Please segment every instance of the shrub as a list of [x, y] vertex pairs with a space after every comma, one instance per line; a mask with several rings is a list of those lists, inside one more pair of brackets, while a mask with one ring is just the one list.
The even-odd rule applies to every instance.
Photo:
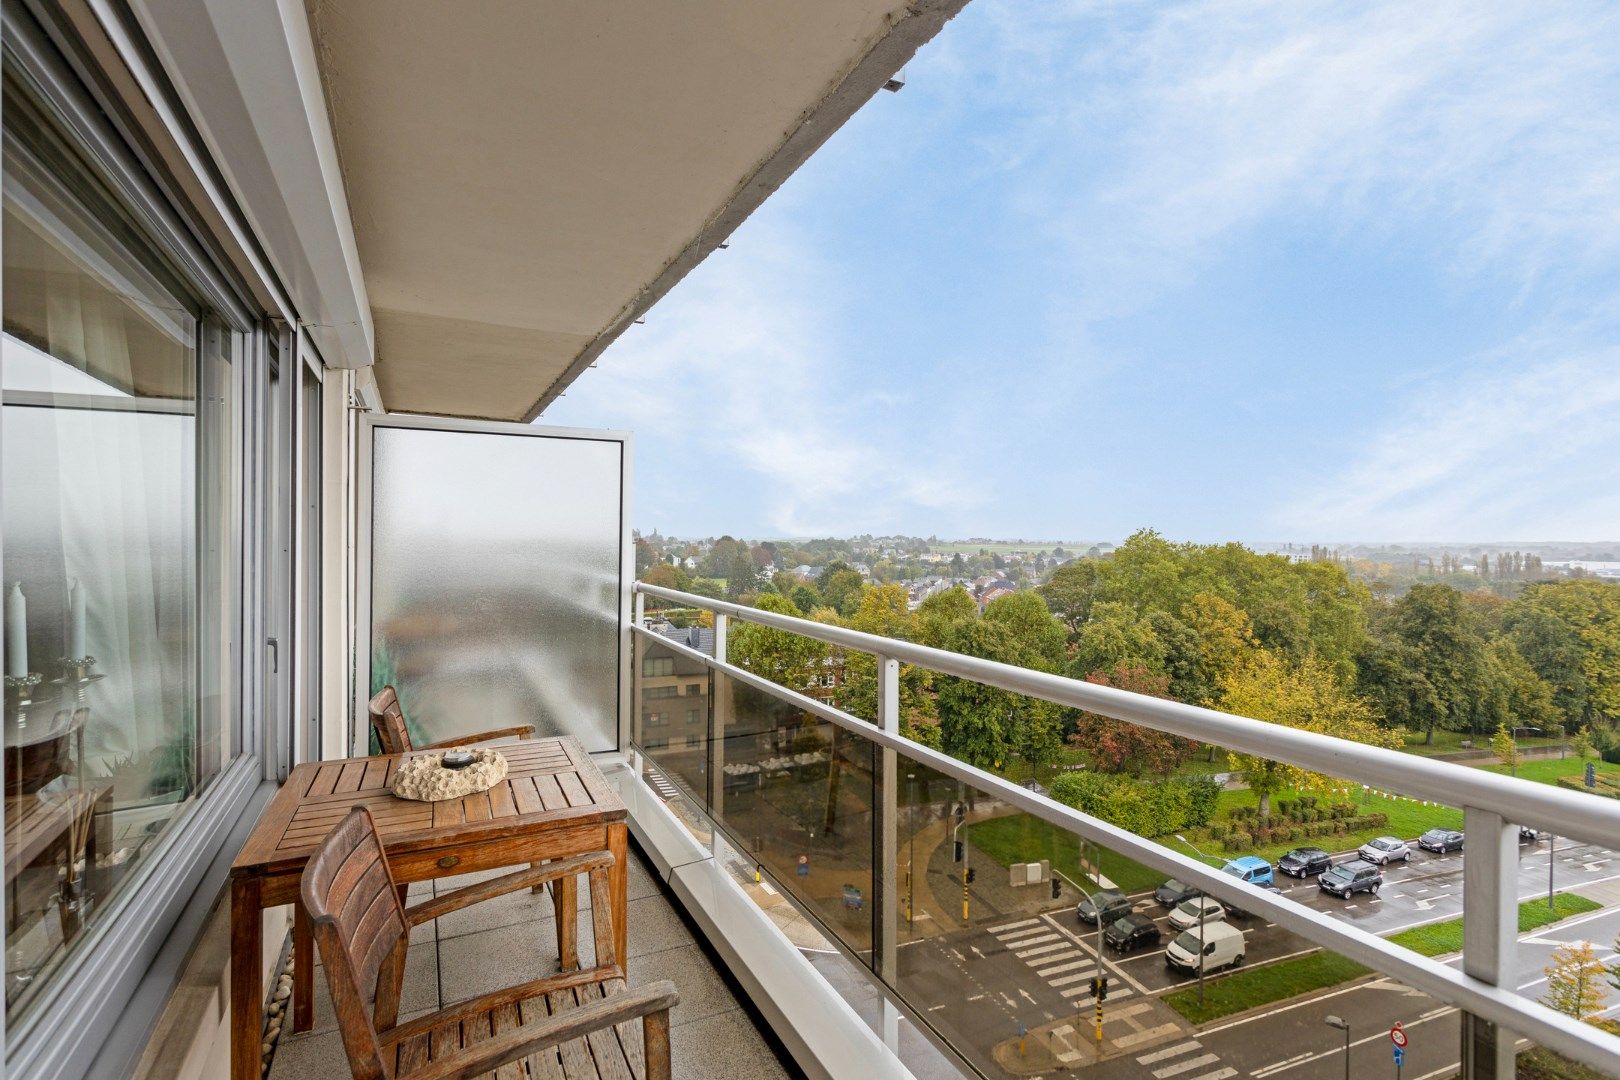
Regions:
[[1284, 799], [1279, 799], [1276, 804], [1278, 814], [1283, 817], [1287, 817], [1291, 816], [1293, 809], [1296, 804], [1294, 800]]

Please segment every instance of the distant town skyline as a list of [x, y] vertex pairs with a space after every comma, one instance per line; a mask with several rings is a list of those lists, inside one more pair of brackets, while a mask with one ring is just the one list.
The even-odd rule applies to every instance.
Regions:
[[716, 253], [624, 336], [539, 422], [635, 429], [634, 518], [681, 535], [820, 536], [872, 533], [1124, 536], [1142, 526], [1185, 540], [1357, 537], [1392, 543], [1490, 543], [1428, 537], [1549, 537], [1591, 542], [1620, 532], [1620, 217], [1620, 10], [1599, 3], [1546, 6], [1124, 3], [1039, 6], [977, 0], [909, 65], [901, 92], [878, 95]]

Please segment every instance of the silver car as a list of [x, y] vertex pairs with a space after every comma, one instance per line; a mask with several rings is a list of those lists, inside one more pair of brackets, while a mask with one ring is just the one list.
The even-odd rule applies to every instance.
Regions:
[[1404, 840], [1391, 836], [1377, 837], [1357, 849], [1359, 856], [1367, 861], [1381, 866], [1393, 861], [1408, 861], [1411, 856], [1411, 849]]

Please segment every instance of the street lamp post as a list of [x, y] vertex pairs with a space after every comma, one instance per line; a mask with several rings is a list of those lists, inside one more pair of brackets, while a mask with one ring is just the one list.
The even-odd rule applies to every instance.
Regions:
[[[1103, 929], [1101, 913], [1092, 897], [1091, 893], [1077, 880], [1073, 883], [1086, 901], [1092, 902], [1097, 919], [1096, 965], [1100, 977], [1104, 972]], [[1102, 1040], [1102, 1013], [1101, 1002], [1098, 1002], [1096, 1013], [1095, 1038], [1100, 1048]], [[1084, 881], [1085, 875], [1077, 872], [1077, 878]]]
[[1350, 1027], [1348, 1022], [1336, 1015], [1329, 1015], [1324, 1018], [1325, 1023], [1344, 1032], [1345, 1042], [1344, 1062], [1345, 1080], [1350, 1080], [1351, 1073], [1350, 1068], [1350, 1054], [1351, 1042]]
[[[1199, 900], [1200, 904], [1198, 925], [1199, 939], [1198, 990], [1200, 1009], [1205, 1005], [1205, 915], [1206, 907], [1204, 903], [1207, 894], [1200, 891]], [[1216, 865], [1221, 865], [1221, 861], [1206, 854], [1179, 833], [1174, 837], [1189, 848], [1201, 858]]]

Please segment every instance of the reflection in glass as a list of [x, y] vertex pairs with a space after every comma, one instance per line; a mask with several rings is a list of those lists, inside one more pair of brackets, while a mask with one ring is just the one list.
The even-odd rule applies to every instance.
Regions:
[[1, 357], [6, 696], [4, 723], [6, 998], [8, 1016], [33, 997], [183, 807], [221, 767], [230, 749], [221, 734], [235, 727], [236, 596], [239, 585], [236, 392], [227, 334], [201, 335], [200, 309], [100, 179], [85, 166], [32, 101], [7, 81], [4, 105], [4, 333]]

